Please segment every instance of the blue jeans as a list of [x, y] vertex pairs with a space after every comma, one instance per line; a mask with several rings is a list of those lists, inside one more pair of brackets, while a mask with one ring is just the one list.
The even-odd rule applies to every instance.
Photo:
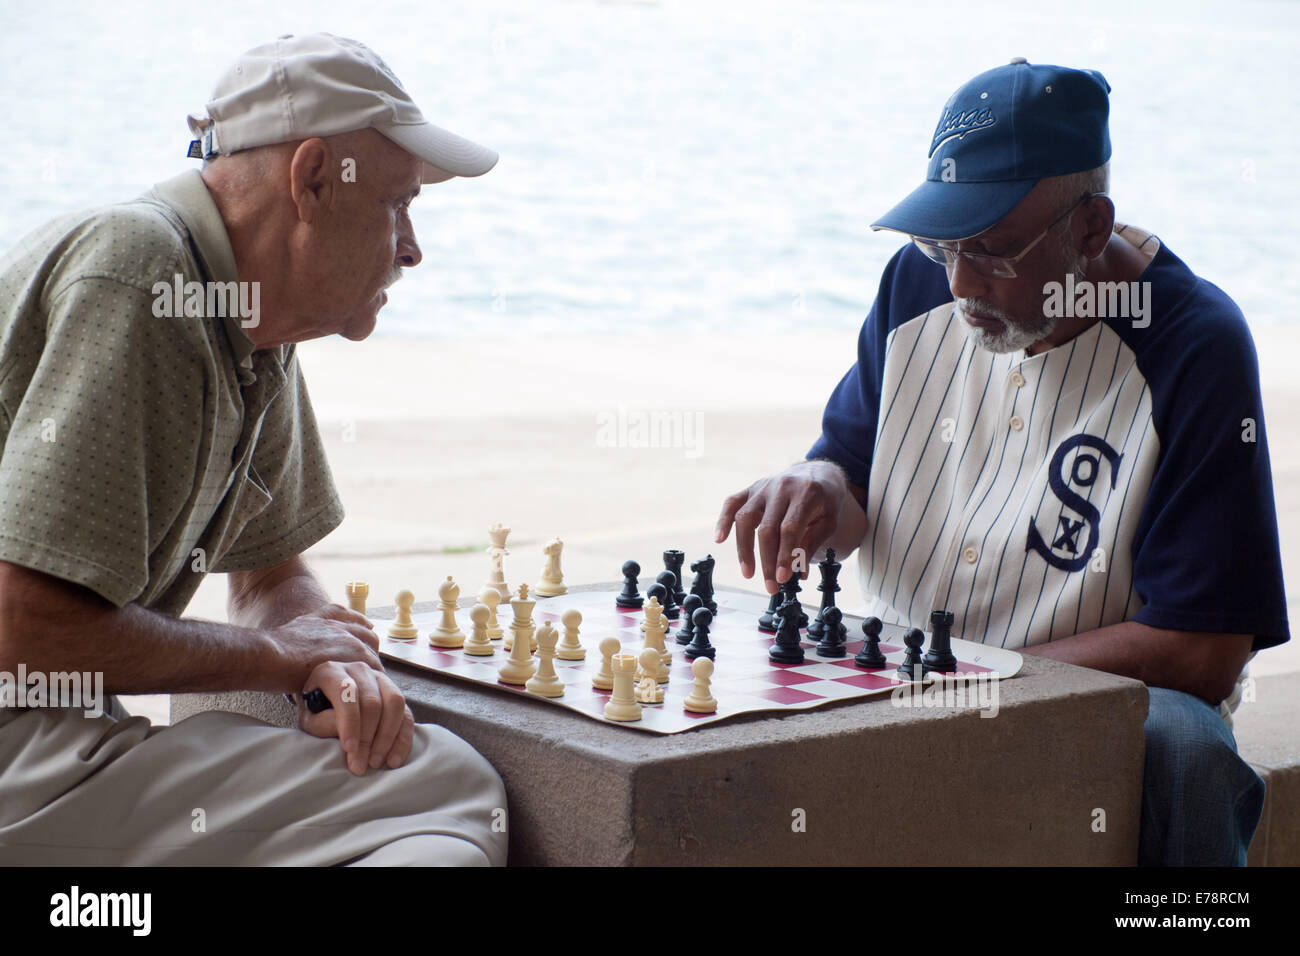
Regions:
[[1234, 735], [1218, 714], [1218, 709], [1187, 693], [1149, 686], [1149, 708], [1145, 724], [1146, 754], [1139, 852], [1139, 866], [1245, 866], [1248, 849], [1262, 813], [1265, 788], [1263, 780], [1238, 756]]

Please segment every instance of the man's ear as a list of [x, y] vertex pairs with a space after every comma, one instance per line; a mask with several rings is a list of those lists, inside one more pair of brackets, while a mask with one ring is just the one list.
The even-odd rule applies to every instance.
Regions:
[[1084, 214], [1085, 231], [1080, 243], [1080, 252], [1089, 259], [1094, 259], [1100, 256], [1108, 243], [1112, 233], [1115, 219], [1113, 203], [1109, 196], [1094, 196], [1084, 204]]
[[326, 173], [331, 167], [329, 145], [322, 138], [312, 138], [301, 143], [295, 151], [290, 163], [290, 177], [291, 197], [297, 209], [300, 221], [309, 224], [315, 222], [318, 216], [334, 204], [334, 178]]

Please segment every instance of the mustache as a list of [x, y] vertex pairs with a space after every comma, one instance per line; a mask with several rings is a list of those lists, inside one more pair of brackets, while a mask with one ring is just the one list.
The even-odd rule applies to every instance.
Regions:
[[382, 289], [386, 289], [397, 283], [404, 275], [404, 270], [400, 267], [394, 266], [385, 279]]
[[991, 317], [1006, 324], [1014, 324], [1013, 320], [999, 309], [985, 304], [977, 300], [958, 299], [958, 305], [965, 312], [973, 312], [983, 316]]

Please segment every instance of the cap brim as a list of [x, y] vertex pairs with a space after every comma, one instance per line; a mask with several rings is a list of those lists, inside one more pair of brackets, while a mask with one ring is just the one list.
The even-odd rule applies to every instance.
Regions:
[[1006, 216], [1036, 186], [1037, 180], [1006, 182], [972, 183], [926, 181], [886, 214], [871, 225], [872, 229], [888, 229], [914, 236], [940, 240], [959, 240], [974, 236], [986, 230]]
[[473, 177], [484, 174], [495, 166], [499, 158], [496, 152], [432, 124], [426, 123], [411, 125], [397, 125], [376, 129], [425, 163], [422, 184], [441, 182], [457, 176]]

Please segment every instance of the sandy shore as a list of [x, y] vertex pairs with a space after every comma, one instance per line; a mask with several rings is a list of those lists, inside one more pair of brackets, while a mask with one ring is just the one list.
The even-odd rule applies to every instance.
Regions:
[[[545, 539], [563, 537], [565, 580], [576, 583], [614, 580], [628, 557], [653, 566], [664, 548], [683, 548], [690, 560], [710, 551], [718, 559], [716, 582], [760, 590], [762, 585], [740, 578], [733, 542], [715, 545], [711, 535], [723, 497], [802, 457], [820, 431], [820, 414], [827, 395], [855, 358], [854, 335], [802, 332], [778, 341], [746, 342], [703, 336], [676, 338], [669, 358], [663, 336], [506, 342], [487, 341], [325, 340], [301, 346], [302, 362], [348, 519], [307, 554], [314, 569], [340, 601], [344, 582], [361, 577], [371, 583], [373, 605], [408, 587], [425, 600], [446, 573], [475, 590], [487, 578], [486, 527], [499, 520], [513, 527], [506, 569], [510, 586], [537, 580]], [[1291, 619], [1300, 594], [1300, 444], [1300, 330], [1256, 329]], [[224, 619], [225, 576], [208, 577], [188, 610], [191, 616]], [[1251, 670], [1257, 675], [1300, 670], [1300, 640], [1257, 656]], [[842, 572], [840, 604], [850, 609], [861, 602], [854, 557]], [[132, 709], [165, 720], [165, 698], [130, 698]]]

